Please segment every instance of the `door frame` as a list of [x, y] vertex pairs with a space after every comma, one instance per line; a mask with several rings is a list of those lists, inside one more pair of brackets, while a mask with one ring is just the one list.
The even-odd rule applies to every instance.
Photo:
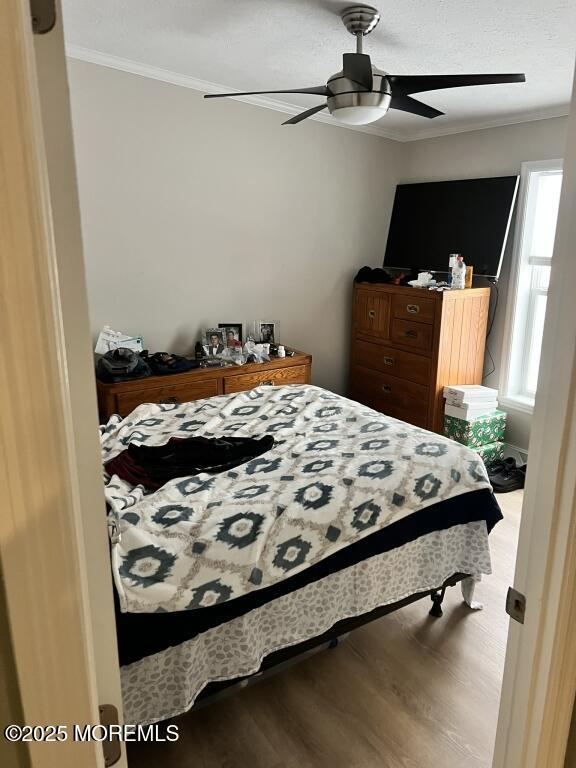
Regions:
[[[65, 59], [59, 8], [59, 24], [43, 41], [57, 56], [43, 59], [50, 71], [40, 73], [43, 79], [40, 94], [38, 56], [31, 30], [30, 8], [27, 0], [4, 0], [0, 4], [0, 288], [0, 319], [2, 351], [0, 362], [0, 557], [18, 690], [23, 712], [23, 725], [65, 725], [68, 738], [56, 744], [27, 742], [27, 756], [33, 768], [104, 768], [102, 745], [95, 741], [73, 741], [73, 724], [99, 724], [99, 674], [94, 639], [97, 629], [91, 615], [89, 552], [85, 548], [86, 493], [79, 479], [85, 462], [91, 463], [97, 485], [100, 472], [94, 447], [97, 443], [95, 394], [91, 410], [82, 412], [82, 420], [88, 424], [84, 434], [78, 421], [78, 394], [71, 391], [73, 369], [81, 357], [69, 331], [73, 317], [66, 317], [63, 269], [82, 264], [82, 249], [68, 235], [80, 223], [76, 205], [62, 218], [63, 203], [76, 195], [73, 155], [65, 69], [57, 65]], [[73, 162], [65, 167], [62, 154], [57, 164], [66, 172], [50, 168], [51, 154], [55, 151], [41, 98], [50, 86], [50, 99], [63, 97], [51, 111], [57, 113], [60, 148]], [[87, 305], [80, 302], [79, 327], [88, 329]], [[103, 506], [99, 525], [103, 542], [107, 538]], [[113, 618], [112, 590], [107, 593], [108, 609]], [[115, 646], [113, 624], [107, 623], [109, 638]], [[89, 333], [77, 341], [90, 349]], [[80, 297], [86, 293], [82, 281], [76, 288]], [[118, 665], [112, 672], [119, 679]]]
[[576, 646], [570, 633], [576, 622], [576, 303], [573, 289], [576, 279], [576, 92], [572, 92], [572, 110], [568, 125], [563, 182], [548, 299], [537, 393], [532, 422], [528, 465], [514, 586], [528, 598], [524, 625], [510, 622], [493, 768], [563, 768], [576, 687]]

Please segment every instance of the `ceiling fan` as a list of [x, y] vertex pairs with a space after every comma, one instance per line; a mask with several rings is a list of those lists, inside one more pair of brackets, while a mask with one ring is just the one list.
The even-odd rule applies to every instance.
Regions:
[[214, 98], [264, 94], [309, 94], [327, 97], [326, 102], [305, 111], [285, 121], [282, 125], [295, 124], [327, 108], [333, 117], [348, 125], [361, 125], [371, 123], [383, 117], [390, 108], [429, 118], [436, 118], [444, 113], [413, 98], [411, 94], [455, 87], [521, 82], [525, 82], [525, 74], [409, 75], [391, 75], [372, 65], [369, 55], [362, 53], [363, 37], [373, 31], [380, 19], [379, 10], [367, 5], [357, 4], [346, 8], [341, 13], [341, 18], [348, 31], [356, 37], [356, 53], [343, 53], [343, 70], [331, 76], [325, 85], [296, 89], [216, 94], [206, 94], [203, 98]]

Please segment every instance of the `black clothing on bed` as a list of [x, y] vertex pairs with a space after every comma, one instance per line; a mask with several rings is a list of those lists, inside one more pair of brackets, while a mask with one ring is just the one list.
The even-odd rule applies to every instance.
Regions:
[[109, 475], [115, 474], [133, 485], [143, 485], [147, 490], [155, 491], [172, 479], [194, 475], [203, 472], [214, 474], [230, 470], [270, 450], [274, 444], [274, 439], [270, 434], [260, 438], [238, 437], [211, 437], [195, 436], [188, 438], [171, 438], [164, 445], [152, 446], [130, 444], [127, 449], [106, 463], [105, 468]]
[[488, 533], [503, 516], [492, 492], [486, 488], [448, 499], [420, 510], [336, 552], [332, 555], [291, 577], [272, 585], [215, 605], [194, 610], [159, 613], [120, 613], [116, 589], [114, 593], [120, 665], [126, 665], [192, 638], [201, 633], [243, 615], [264, 604], [368, 558], [394, 549], [434, 531], [443, 530], [466, 523], [485, 520]]

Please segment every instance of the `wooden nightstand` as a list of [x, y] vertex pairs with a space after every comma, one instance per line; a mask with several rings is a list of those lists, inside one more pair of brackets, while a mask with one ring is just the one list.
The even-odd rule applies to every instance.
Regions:
[[143, 403], [184, 403], [216, 395], [248, 390], [260, 385], [270, 385], [303, 384], [310, 383], [312, 359], [311, 355], [295, 350], [293, 357], [275, 358], [269, 362], [219, 368], [199, 368], [185, 373], [162, 376], [155, 376], [123, 382], [107, 384], [97, 380], [97, 389], [100, 418], [105, 421], [115, 412], [125, 417], [136, 407]]

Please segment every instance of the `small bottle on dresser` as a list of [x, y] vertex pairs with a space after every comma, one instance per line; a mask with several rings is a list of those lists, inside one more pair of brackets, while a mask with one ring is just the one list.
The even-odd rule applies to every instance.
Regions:
[[462, 255], [457, 255], [455, 264], [452, 268], [452, 277], [451, 290], [463, 290], [465, 286], [466, 267]]
[[454, 253], [449, 255], [449, 265], [447, 281], [448, 286], [452, 286], [452, 272], [459, 254]]

